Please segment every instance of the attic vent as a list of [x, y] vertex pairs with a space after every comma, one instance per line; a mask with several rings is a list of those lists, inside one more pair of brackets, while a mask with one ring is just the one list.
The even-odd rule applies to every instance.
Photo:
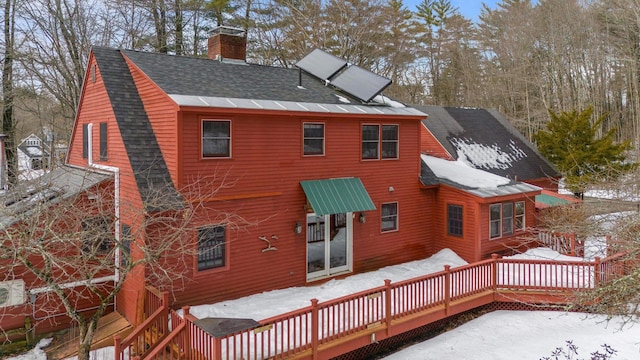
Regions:
[[25, 284], [23, 279], [16, 280], [0, 282], [0, 308], [5, 307], [19, 305], [24, 304], [25, 300]]

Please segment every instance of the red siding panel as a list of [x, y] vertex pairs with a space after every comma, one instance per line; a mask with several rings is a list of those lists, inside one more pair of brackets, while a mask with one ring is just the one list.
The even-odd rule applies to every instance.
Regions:
[[436, 157], [448, 160], [454, 160], [451, 154], [450, 154], [427, 128], [427, 127], [420, 123], [420, 131], [421, 145], [420, 149], [421, 153], [427, 154]]

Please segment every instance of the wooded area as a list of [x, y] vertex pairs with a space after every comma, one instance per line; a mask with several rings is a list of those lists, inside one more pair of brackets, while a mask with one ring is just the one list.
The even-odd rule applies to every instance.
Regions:
[[290, 67], [314, 48], [320, 48], [394, 80], [386, 94], [406, 103], [495, 108], [502, 112], [530, 139], [549, 119], [549, 112], [579, 111], [592, 107], [595, 120], [604, 115], [599, 132], [603, 134], [617, 126], [616, 140], [630, 140], [636, 145], [640, 132], [640, 0], [540, 0], [534, 4], [529, 0], [502, 0], [494, 10], [484, 6], [477, 24], [466, 18], [447, 0], [423, 0], [413, 12], [400, 0], [12, 0], [5, 0], [3, 28], [3, 132], [16, 135], [17, 140], [33, 132], [40, 133], [43, 127], [54, 130], [58, 139], [68, 139], [79, 97], [87, 59], [91, 46], [104, 46], [162, 52], [186, 56], [206, 56], [208, 31], [219, 24], [244, 28], [248, 35], [248, 61], [261, 64]]

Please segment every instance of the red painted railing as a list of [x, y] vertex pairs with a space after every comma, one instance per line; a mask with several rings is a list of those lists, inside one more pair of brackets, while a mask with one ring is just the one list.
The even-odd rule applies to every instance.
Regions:
[[416, 318], [416, 314], [436, 314], [438, 319], [458, 313], [470, 308], [493, 302], [495, 294], [506, 292], [528, 294], [568, 294], [578, 289], [591, 288], [622, 274], [625, 270], [624, 255], [620, 254], [592, 262], [500, 259], [496, 255], [492, 259], [451, 269], [448, 265], [443, 271], [396, 283], [386, 280], [382, 286], [320, 303], [314, 299], [310, 306], [260, 321], [259, 327], [216, 338], [212, 337], [192, 323], [196, 320], [185, 307], [182, 318], [171, 312], [172, 333], [143, 358], [150, 359], [178, 358], [219, 360], [224, 359], [307, 358], [313, 359], [330, 357], [366, 345], [366, 340], [380, 339], [400, 332], [402, 323]]
[[145, 359], [148, 353], [154, 349], [158, 343], [162, 341], [168, 334], [168, 314], [169, 292], [160, 293], [155, 289], [151, 287], [146, 287], [145, 302], [145, 306], [149, 307], [145, 312], [146, 319], [135, 328], [133, 332], [123, 339], [118, 336], [114, 337], [115, 357], [116, 360], [134, 359]]
[[584, 243], [577, 240], [574, 233], [556, 233], [554, 232], [538, 231], [538, 241], [541, 245], [552, 249], [562, 254], [570, 256], [584, 256]]

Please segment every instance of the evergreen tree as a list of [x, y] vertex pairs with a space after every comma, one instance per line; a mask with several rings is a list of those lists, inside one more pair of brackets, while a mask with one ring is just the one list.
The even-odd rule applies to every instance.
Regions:
[[546, 129], [538, 131], [535, 136], [539, 151], [558, 168], [565, 178], [566, 187], [577, 195], [581, 195], [585, 190], [586, 185], [598, 181], [612, 180], [636, 167], [638, 163], [626, 162], [626, 152], [632, 148], [631, 142], [627, 141], [616, 143], [613, 138], [618, 128], [612, 128], [602, 135], [598, 136], [599, 130], [607, 115], [601, 116], [592, 123], [593, 108], [590, 107], [580, 113], [576, 110], [557, 114], [549, 110], [550, 120], [547, 124]]

